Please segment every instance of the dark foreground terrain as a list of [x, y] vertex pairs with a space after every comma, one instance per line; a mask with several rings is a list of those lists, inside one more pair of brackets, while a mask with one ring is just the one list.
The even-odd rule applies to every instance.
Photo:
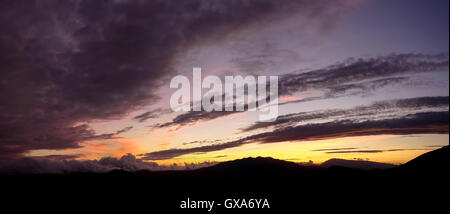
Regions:
[[[127, 172], [118, 170], [103, 174], [33, 175], [1, 175], [1, 196], [0, 204], [3, 210], [13, 208], [10, 212], [1, 213], [17, 213], [22, 209], [34, 214], [38, 211], [64, 213], [72, 212], [79, 213], [135, 212], [144, 213], [313, 213], [341, 211], [363, 213], [372, 212], [411, 211], [421, 208], [427, 208], [429, 213], [430, 209], [442, 207], [447, 211], [448, 199], [449, 145], [425, 154], [401, 166], [379, 170], [365, 170], [331, 166], [324, 167], [314, 166], [302, 166], [294, 163], [268, 158], [250, 158], [226, 162], [214, 166], [193, 171], [176, 171], [154, 172], [147, 171]], [[257, 209], [237, 208], [235, 202], [229, 203], [234, 209], [225, 208], [225, 199], [241, 199], [238, 204], [242, 206], [242, 199], [246, 200], [248, 208], [250, 199], [267, 199], [271, 208]], [[181, 203], [188, 199], [197, 201], [202, 200], [215, 201], [216, 206], [209, 212], [205, 209], [180, 209]]]

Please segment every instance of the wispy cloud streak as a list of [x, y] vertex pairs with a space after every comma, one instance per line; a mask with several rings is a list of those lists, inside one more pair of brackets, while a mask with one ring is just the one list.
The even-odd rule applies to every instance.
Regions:
[[[298, 92], [303, 92], [309, 90], [316, 90], [321, 91], [324, 95], [283, 103], [282, 105], [299, 102], [306, 102], [347, 96], [364, 95], [381, 88], [407, 82], [409, 79], [408, 75], [419, 73], [436, 72], [448, 72], [449, 68], [449, 63], [448, 54], [424, 55], [426, 54], [399, 54], [376, 58], [362, 59], [352, 59], [321, 69], [300, 73], [287, 74], [280, 77], [279, 84], [279, 96], [291, 95]], [[237, 113], [235, 112], [203, 112], [190, 111], [177, 116], [173, 120], [166, 123], [156, 124], [155, 127], [161, 128], [173, 126], [182, 126], [191, 125], [201, 121], [206, 121], [215, 119]]]

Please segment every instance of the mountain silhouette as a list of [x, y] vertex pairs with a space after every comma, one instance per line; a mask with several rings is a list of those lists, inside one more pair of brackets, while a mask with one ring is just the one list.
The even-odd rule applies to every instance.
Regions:
[[450, 155], [450, 149], [448, 145], [438, 149], [425, 153], [402, 165], [398, 168], [409, 170], [432, 171], [438, 171], [444, 169], [448, 167], [449, 160], [450, 158], [449, 153]]
[[331, 167], [344, 167], [349, 168], [366, 170], [381, 169], [387, 169], [396, 167], [396, 165], [384, 163], [376, 162], [361, 160], [356, 160], [336, 159], [330, 159], [330, 160], [323, 162], [320, 166], [328, 168]]
[[[165, 212], [184, 213], [298, 213], [312, 211], [318, 212], [355, 211], [359, 213], [369, 209], [373, 211], [380, 211], [392, 210], [405, 211], [408, 207], [412, 209], [419, 205], [436, 207], [440, 204], [445, 204], [448, 191], [448, 180], [449, 146], [426, 153], [402, 165], [393, 167], [376, 162], [332, 159], [321, 165], [308, 166], [286, 161], [263, 157], [247, 158], [220, 163], [216, 165], [195, 170], [173, 171], [143, 171], [130, 172], [119, 170], [114, 170], [108, 173], [74, 173], [63, 175], [6, 175], [0, 176], [3, 185], [1, 194], [9, 196], [3, 201], [3, 205], [13, 204], [17, 200], [28, 206], [15, 206], [15, 210], [28, 207], [41, 207], [44, 203], [59, 212], [68, 208], [82, 213], [87, 210], [104, 212], [122, 210], [128, 212], [135, 212], [146, 210], [150, 213], [160, 213]], [[187, 199], [196, 200], [213, 200], [218, 203], [230, 198], [239, 199], [264, 198], [270, 202], [271, 209], [228, 209], [219, 206], [212, 212], [197, 209], [185, 210], [180, 208], [180, 202]]]
[[220, 163], [216, 165], [204, 168], [198, 169], [198, 171], [208, 173], [237, 173], [241, 175], [246, 175], [253, 174], [251, 175], [259, 174], [282, 173], [292, 173], [299, 172], [314, 171], [319, 170], [319, 167], [311, 166], [305, 166], [295, 163], [287, 161], [276, 159], [269, 157], [257, 157], [255, 158], [246, 158], [229, 161]]

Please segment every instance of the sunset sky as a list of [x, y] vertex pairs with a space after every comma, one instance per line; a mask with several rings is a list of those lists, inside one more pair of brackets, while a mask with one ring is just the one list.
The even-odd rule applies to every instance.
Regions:
[[[316, 1], [300, 0], [247, 0], [139, 1], [115, 0], [111, 1], [0, 1], [0, 160], [18, 160], [25, 157], [55, 161], [76, 159], [80, 162], [108, 157], [120, 158], [129, 153], [141, 161], [166, 165], [188, 163], [217, 162], [247, 157], [266, 156], [291, 161], [320, 163], [332, 158], [360, 159], [398, 164], [403, 163], [423, 153], [449, 144], [449, 0], [320, 0]], [[171, 78], [179, 74], [192, 78], [192, 67], [201, 67], [203, 76], [250, 75], [279, 76], [279, 118], [273, 122], [258, 122], [258, 112], [173, 112], [168, 101], [175, 90], [169, 88]]]

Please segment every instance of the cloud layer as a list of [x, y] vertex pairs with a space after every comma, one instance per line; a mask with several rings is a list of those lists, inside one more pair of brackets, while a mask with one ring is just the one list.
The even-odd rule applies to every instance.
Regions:
[[99, 160], [74, 160], [75, 156], [48, 157], [50, 156], [42, 157], [31, 157], [5, 161], [4, 163], [0, 164], [0, 173], [24, 173], [31, 174], [56, 173], [91, 172], [104, 173], [116, 169], [128, 171], [148, 170], [152, 171], [171, 170], [189, 170], [209, 166], [216, 164], [215, 162], [190, 163], [186, 163], [183, 165], [177, 165], [175, 164], [167, 166], [159, 165], [153, 162], [147, 162], [137, 158], [130, 153], [119, 158], [109, 157], [102, 158]]
[[257, 122], [241, 130], [244, 132], [252, 131], [260, 129], [279, 128], [298, 125], [300, 123], [314, 123], [318, 121], [349, 120], [363, 121], [368, 120], [379, 120], [385, 118], [393, 118], [402, 116], [413, 113], [417, 113], [425, 111], [448, 111], [449, 103], [449, 97], [417, 97], [419, 98], [400, 99], [376, 102], [371, 105], [365, 106], [359, 106], [349, 109], [333, 109], [308, 112], [302, 112], [284, 115], [280, 116], [275, 122]]
[[[280, 97], [290, 95], [299, 92], [304, 92], [308, 90], [314, 90], [321, 91], [323, 95], [294, 101], [288, 101], [281, 104], [287, 104], [295, 102], [304, 102], [341, 97], [345, 96], [364, 95], [384, 87], [396, 85], [400, 83], [406, 83], [409, 79], [408, 75], [420, 73], [437, 72], [448, 72], [449, 66], [448, 54], [427, 55], [421, 54], [394, 54], [389, 56], [365, 59], [352, 59], [324, 68], [301, 73], [293, 73], [280, 76], [278, 93]], [[226, 112], [212, 111], [214, 112], [195, 111], [192, 111], [179, 115], [169, 122], [155, 125], [159, 128], [174, 126], [182, 126], [191, 125], [201, 121], [205, 121], [215, 119], [232, 114], [237, 113], [234, 111]]]
[[271, 129], [271, 130], [245, 137], [238, 140], [230, 141], [222, 143], [189, 148], [164, 150], [148, 153], [144, 155], [143, 159], [150, 160], [157, 160], [168, 159], [186, 154], [217, 151], [240, 146], [251, 143], [274, 143], [281, 142], [322, 140], [346, 137], [364, 136], [373, 135], [400, 135], [423, 134], [449, 134], [449, 126], [448, 97], [423, 97], [418, 98], [394, 100], [382, 102], [378, 102], [368, 106], [361, 106], [345, 110], [334, 110], [300, 113], [283, 116], [272, 123], [256, 123], [246, 128], [244, 131], [248, 131], [260, 129]]
[[[322, 1], [304, 1], [284, 0], [280, 1], [258, 0], [245, 1], [241, 0], [220, 1], [212, 0], [176, 1], [172, 0], [138, 1], [20, 1], [2, 1], [0, 8], [0, 66], [2, 70], [0, 77], [0, 159], [20, 157], [25, 152], [38, 149], [64, 149], [79, 148], [82, 141], [94, 138], [97, 134], [88, 126], [79, 124], [99, 119], [118, 119], [128, 113], [158, 100], [156, 90], [169, 77], [174, 74], [172, 63], [176, 57], [195, 45], [206, 45], [221, 41], [229, 35], [244, 29], [259, 28], [295, 12], [311, 19], [318, 19], [328, 22], [334, 19], [345, 9], [338, 0], [324, 5]], [[150, 115], [143, 115], [139, 120], [144, 120]]]

